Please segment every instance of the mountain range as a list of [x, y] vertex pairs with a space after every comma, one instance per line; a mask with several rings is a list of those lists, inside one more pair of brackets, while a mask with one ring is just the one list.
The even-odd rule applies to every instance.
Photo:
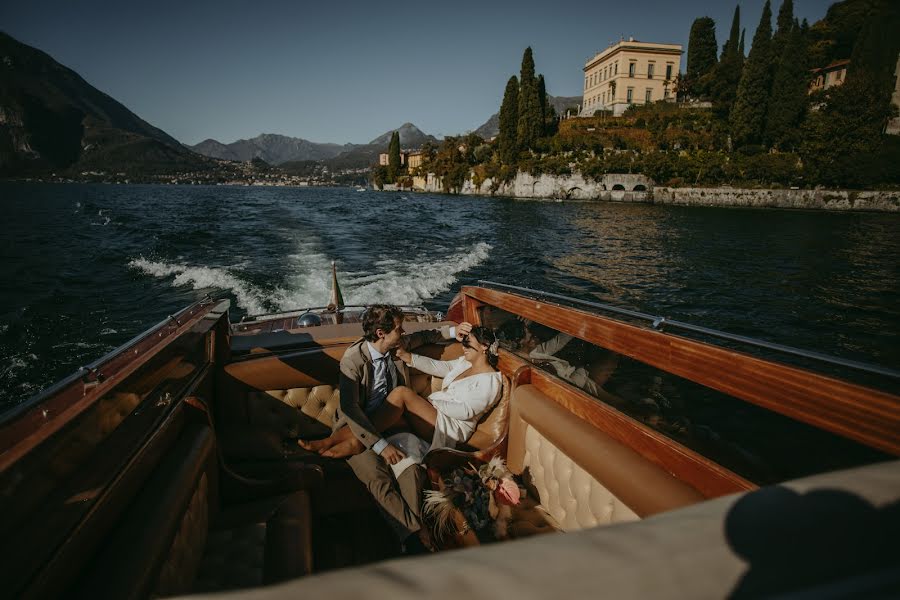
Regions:
[[[246, 162], [255, 159], [274, 165], [289, 166], [297, 162], [322, 161], [332, 170], [363, 168], [377, 161], [378, 154], [386, 150], [393, 132], [398, 130], [402, 148], [416, 148], [438, 140], [409, 122], [389, 131], [364, 144], [315, 143], [305, 139], [269, 133], [225, 144], [211, 138], [192, 146], [182, 144], [166, 133], [143, 120], [113, 98], [92, 86], [74, 71], [62, 65], [40, 50], [20, 42], [0, 31], [0, 175], [17, 176], [61, 170], [71, 173], [86, 170], [126, 171], [148, 173], [215, 169], [219, 163], [212, 159]], [[474, 131], [486, 139], [497, 134], [499, 118], [496, 113]], [[581, 97], [550, 97], [558, 112], [579, 102]]]
[[207, 159], [185, 148], [175, 139], [140, 118], [114, 99], [93, 87], [75, 72], [60, 64], [44, 52], [21, 43], [0, 31], [0, 174], [23, 174], [61, 169], [124, 168], [138, 163], [143, 171], [164, 170], [176, 165], [182, 168], [200, 168], [209, 163]]
[[193, 146], [186, 146], [195, 152], [211, 157], [229, 160], [249, 161], [254, 158], [260, 158], [270, 164], [279, 165], [290, 162], [337, 159], [337, 163], [354, 166], [360, 163], [363, 167], [374, 161], [379, 153], [384, 152], [389, 144], [391, 135], [395, 131], [399, 132], [401, 148], [418, 148], [427, 141], [438, 141], [432, 136], [424, 133], [412, 123], [405, 123], [398, 128], [390, 130], [372, 140], [366, 144], [352, 144], [316, 143], [304, 139], [274, 134], [263, 134], [250, 139], [241, 139], [231, 143], [225, 144], [213, 139], [208, 139]]

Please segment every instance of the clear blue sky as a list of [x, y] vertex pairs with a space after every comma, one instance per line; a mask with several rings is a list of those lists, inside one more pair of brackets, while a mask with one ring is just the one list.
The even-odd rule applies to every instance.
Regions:
[[[728, 33], [735, 3], [703, 0], [606, 2], [599, 0], [559, 3], [526, 1], [504, 2], [457, 0], [453, 2], [353, 1], [336, 2], [196, 0], [142, 2], [13, 0], [0, 3], [0, 28], [21, 41], [45, 51], [151, 123], [189, 145], [211, 137], [226, 143], [266, 132], [301, 137], [317, 142], [362, 143], [409, 120], [434, 135], [452, 135], [474, 129], [498, 109], [507, 78], [518, 71], [524, 47], [533, 46], [537, 70], [545, 75], [549, 94], [580, 96], [584, 59], [622, 37], [687, 45], [690, 23], [700, 15], [714, 18], [720, 47]], [[824, 15], [830, 0], [795, 0], [795, 14], [813, 23]], [[743, 0], [741, 6], [748, 47], [761, 13], [763, 0]]]

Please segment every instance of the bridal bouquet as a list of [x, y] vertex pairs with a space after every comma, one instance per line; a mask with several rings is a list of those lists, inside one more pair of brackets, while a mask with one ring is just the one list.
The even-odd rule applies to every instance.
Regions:
[[[519, 503], [524, 494], [502, 458], [496, 457], [477, 468], [470, 463], [467, 467], [454, 469], [443, 481], [443, 491], [425, 491], [424, 512], [435, 521], [435, 532], [440, 539], [448, 533], [462, 533], [471, 528], [481, 540], [494, 539], [499, 541], [508, 537], [508, 527], [512, 514], [511, 508]], [[453, 519], [454, 511], [458, 509], [465, 521], [460, 532]]]

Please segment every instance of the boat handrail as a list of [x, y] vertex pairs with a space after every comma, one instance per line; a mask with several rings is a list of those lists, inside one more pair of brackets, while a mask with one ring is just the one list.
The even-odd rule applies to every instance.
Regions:
[[682, 330], [791, 355], [900, 380], [900, 371], [890, 368], [854, 360], [831, 356], [826, 354], [721, 331], [659, 316], [606, 304], [569, 297], [564, 295], [480, 279], [477, 283], [482, 287], [513, 291], [545, 298], [550, 298], [611, 313], [630, 317], [650, 322], [652, 328], [660, 332], [665, 328]]
[[143, 331], [101, 357], [80, 367], [73, 373], [36, 393], [21, 403], [0, 414], [0, 426], [15, 419], [74, 382], [95, 374], [102, 375], [98, 372], [98, 368], [127, 349], [138, 344], [166, 326], [174, 323], [177, 328], [181, 323], [180, 317], [189, 316], [200, 308], [223, 301], [208, 295], [203, 299], [193, 303], [181, 310], [169, 316], [150, 328]]
[[[284, 316], [288, 316], [297, 313], [301, 313], [313, 311], [324, 311], [334, 308], [330, 305], [324, 306], [315, 306], [284, 310], [271, 313], [265, 313], [243, 316], [239, 322], [242, 323], [252, 322], [264, 318], [270, 318]], [[420, 314], [434, 314], [441, 315], [440, 311], [431, 311], [422, 306], [400, 305], [399, 308], [404, 312]], [[363, 309], [368, 308], [369, 304], [361, 304], [357, 305], [344, 305], [341, 309], [331, 310], [335, 313], [352, 312], [352, 309]]]

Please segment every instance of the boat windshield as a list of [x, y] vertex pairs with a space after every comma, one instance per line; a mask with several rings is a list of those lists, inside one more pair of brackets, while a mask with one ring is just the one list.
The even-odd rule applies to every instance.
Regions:
[[481, 322], [497, 331], [501, 346], [550, 375], [637, 421], [694, 450], [757, 484], [767, 484], [820, 472], [885, 460], [890, 456], [858, 443], [778, 414], [632, 358], [493, 306], [479, 307]]

